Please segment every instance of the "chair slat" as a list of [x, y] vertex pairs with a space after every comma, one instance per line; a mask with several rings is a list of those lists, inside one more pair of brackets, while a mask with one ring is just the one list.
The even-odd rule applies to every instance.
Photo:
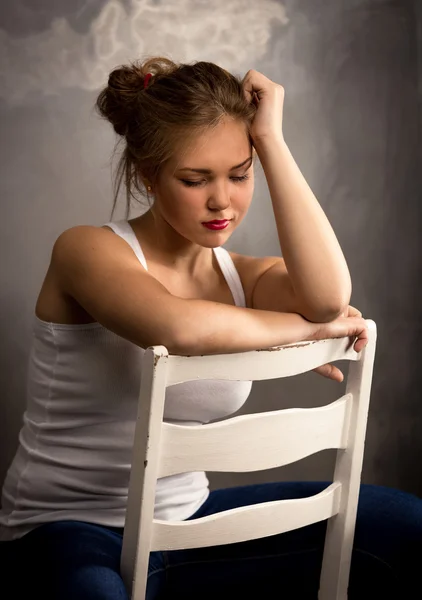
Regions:
[[326, 519], [337, 514], [339, 510], [342, 484], [335, 482], [318, 494], [305, 498], [274, 501], [228, 510], [191, 521], [173, 522], [154, 520], [151, 550], [170, 550], [184, 548], [206, 547], [221, 544], [227, 544], [265, 537], [285, 532]]
[[159, 470], [159, 478], [182, 472], [201, 470], [219, 472], [244, 472], [268, 469], [292, 463], [324, 449], [346, 447], [348, 428], [348, 418], [352, 401], [352, 394], [346, 394], [335, 402], [321, 407], [306, 409], [297, 408], [238, 416], [221, 422], [196, 426], [183, 426], [165, 423], [162, 425]]
[[169, 355], [169, 360], [167, 376], [167, 386], [195, 379], [212, 379], [250, 381], [270, 379], [292, 376], [309, 371], [321, 365], [341, 359], [354, 360], [359, 360], [359, 353], [355, 352], [349, 338], [337, 338], [308, 342], [304, 342], [243, 353], [236, 353], [220, 355], [188, 356]]

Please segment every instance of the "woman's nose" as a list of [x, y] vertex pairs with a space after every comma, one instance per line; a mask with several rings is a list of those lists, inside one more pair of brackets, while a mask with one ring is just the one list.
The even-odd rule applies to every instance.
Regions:
[[222, 210], [226, 208], [230, 205], [230, 194], [228, 189], [223, 185], [214, 188], [208, 200], [208, 205], [210, 209], [218, 209]]

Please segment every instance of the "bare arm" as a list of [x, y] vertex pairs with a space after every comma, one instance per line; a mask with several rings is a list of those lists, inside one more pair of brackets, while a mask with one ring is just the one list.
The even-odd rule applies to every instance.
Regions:
[[144, 348], [153, 345], [165, 345], [172, 354], [207, 354], [239, 352], [279, 345], [312, 338], [319, 329], [319, 325], [308, 321], [296, 313], [281, 313], [238, 307], [200, 299], [184, 299], [173, 295], [142, 267], [131, 248], [122, 238], [105, 229], [86, 226], [78, 226], [65, 231], [55, 243], [52, 255], [52, 265], [64, 293], [72, 297], [96, 320], [115, 333]]
[[180, 346], [178, 354], [191, 355], [198, 355], [243, 352], [277, 346], [310, 339], [316, 339], [322, 325], [307, 321], [301, 315], [294, 313], [284, 313], [238, 307], [210, 301], [194, 299], [183, 300], [185, 306], [178, 317], [180, 329], [179, 334]]
[[[86, 226], [79, 226], [66, 231], [56, 241], [52, 255], [52, 266], [60, 282], [63, 292], [71, 296], [95, 319], [105, 327], [143, 348], [155, 345], [164, 345], [171, 354], [194, 355], [242, 352], [330, 336], [328, 330], [319, 323], [310, 322], [298, 314], [277, 312], [239, 307], [198, 299], [183, 299], [170, 294], [167, 289], [144, 269], [128, 244], [118, 236], [108, 230]], [[335, 337], [355, 334], [350, 329], [354, 319], [336, 320]], [[348, 329], [344, 325], [347, 321]]]
[[351, 293], [351, 279], [346, 261], [332, 227], [295, 161], [285, 141], [283, 131], [283, 123], [284, 88], [253, 68], [245, 74], [242, 84], [246, 99], [254, 104], [257, 110], [250, 128], [250, 134], [264, 170], [267, 181], [273, 207], [281, 250], [291, 281], [295, 295], [307, 314], [332, 318], [341, 313], [349, 304]]
[[351, 279], [347, 264], [341, 248], [329, 221], [302, 174], [283, 138], [274, 136], [256, 145], [257, 149], [267, 180], [272, 202], [282, 254], [296, 295], [302, 305], [311, 313], [318, 315], [334, 315], [344, 310], [349, 303], [351, 295]]
[[362, 317], [338, 317], [325, 323], [316, 323], [308, 321], [297, 313], [284, 313], [238, 307], [208, 301], [184, 299], [185, 311], [179, 316], [179, 345], [175, 354], [190, 355], [199, 355], [243, 352], [288, 344], [308, 340], [315, 340], [346, 337], [355, 338], [354, 348], [359, 353], [367, 343], [368, 337], [367, 325]]

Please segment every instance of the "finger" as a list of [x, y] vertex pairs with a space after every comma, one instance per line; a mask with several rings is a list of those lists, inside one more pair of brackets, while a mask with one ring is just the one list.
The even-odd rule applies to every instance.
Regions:
[[362, 317], [362, 313], [356, 308], [350, 305], [346, 308], [346, 309], [342, 314], [341, 316], [346, 317]]
[[366, 335], [365, 337], [359, 337], [356, 341], [354, 345], [354, 348], [355, 352], [361, 352], [367, 344], [368, 343], [368, 339]]
[[272, 80], [267, 77], [262, 73], [251, 68], [245, 75], [242, 81], [242, 86], [246, 97], [249, 102], [254, 98], [254, 92], [256, 95], [257, 101], [261, 100], [271, 87], [282, 87], [276, 85]]
[[357, 352], [359, 352], [364, 349], [364, 347], [368, 344], [369, 338], [369, 332], [365, 322], [364, 322], [363, 326], [358, 328], [355, 334], [354, 342], [352, 342], [354, 350]]
[[350, 305], [348, 307], [348, 311], [347, 316], [352, 317], [362, 317], [362, 313], [356, 308]]
[[342, 382], [343, 380], [343, 375], [341, 371], [337, 368], [331, 365], [324, 365], [314, 370], [317, 372], [317, 373], [329, 379], [331, 379], [338, 382]]
[[313, 370], [323, 376], [330, 379], [340, 382], [342, 382], [344, 378], [343, 373], [336, 366], [329, 364], [325, 364]]
[[252, 101], [254, 97], [254, 90], [255, 88], [254, 83], [252, 78], [253, 76], [253, 71], [249, 70], [245, 75], [242, 81], [242, 87], [246, 98], [248, 102], [252, 102]]

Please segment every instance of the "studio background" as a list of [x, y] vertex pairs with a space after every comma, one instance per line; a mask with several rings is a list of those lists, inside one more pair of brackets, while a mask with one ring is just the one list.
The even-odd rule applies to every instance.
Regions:
[[[15, 452], [25, 404], [26, 373], [35, 303], [49, 263], [53, 242], [62, 231], [77, 224], [101, 225], [109, 220], [112, 203], [111, 159], [115, 138], [110, 126], [99, 118], [92, 107], [113, 66], [147, 55], [162, 54], [177, 61], [210, 60], [241, 76], [252, 67], [285, 87], [284, 134], [295, 158], [331, 222], [348, 261], [353, 283], [352, 304], [378, 323], [378, 339], [362, 481], [387, 485], [422, 495], [421, 322], [421, 191], [422, 5], [416, 0], [261, 0], [257, 1], [145, 0], [13, 0], [0, 8], [0, 189], [1, 209], [0, 232], [1, 279], [0, 292], [0, 484]], [[256, 382], [242, 413], [296, 406], [317, 406], [341, 396], [344, 386], [310, 372], [294, 379]], [[262, 169], [258, 164], [255, 196], [247, 217], [226, 245], [227, 249], [255, 256], [281, 255], [269, 193]], [[288, 467], [258, 473], [209, 475], [212, 488], [279, 479], [330, 479], [335, 454], [327, 450]], [[124, 197], [114, 219], [124, 218]], [[144, 211], [135, 205], [131, 217]]]

